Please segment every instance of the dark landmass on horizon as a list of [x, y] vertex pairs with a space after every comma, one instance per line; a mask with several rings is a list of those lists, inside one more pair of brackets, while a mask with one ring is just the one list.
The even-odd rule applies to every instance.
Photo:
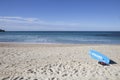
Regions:
[[5, 32], [5, 30], [0, 29], [0, 32]]

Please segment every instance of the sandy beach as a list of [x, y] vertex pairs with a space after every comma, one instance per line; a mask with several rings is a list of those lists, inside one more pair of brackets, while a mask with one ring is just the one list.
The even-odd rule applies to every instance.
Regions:
[[[9, 43], [0, 43], [0, 80], [120, 80], [120, 45], [112, 45], [104, 44], [106, 45], [100, 44], [102, 45], [98, 44], [64, 44], [27, 44]], [[104, 54], [114, 61], [114, 63], [112, 63], [108, 66], [103, 66], [99, 64], [98, 63], [97, 61], [91, 58], [88, 54], [88, 53], [90, 49], [93, 49], [98, 51]]]

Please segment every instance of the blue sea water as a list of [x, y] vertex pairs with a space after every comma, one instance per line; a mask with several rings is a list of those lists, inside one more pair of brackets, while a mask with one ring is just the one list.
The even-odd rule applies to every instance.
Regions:
[[57, 43], [72, 44], [120, 44], [120, 32], [116, 32], [110, 31], [109, 32], [103, 31], [7, 31], [5, 32], [0, 32], [0, 42], [16, 42], [31, 43]]

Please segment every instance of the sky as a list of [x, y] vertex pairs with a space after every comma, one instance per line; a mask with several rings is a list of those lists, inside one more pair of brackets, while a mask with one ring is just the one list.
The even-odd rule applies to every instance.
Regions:
[[8, 31], [120, 31], [120, 0], [0, 0], [0, 29], [4, 29]]

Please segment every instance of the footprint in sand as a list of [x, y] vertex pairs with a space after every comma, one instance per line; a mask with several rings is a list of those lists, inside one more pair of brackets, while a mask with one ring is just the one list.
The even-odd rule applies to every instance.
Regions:
[[10, 77], [9, 76], [2, 79], [3, 80], [8, 80]]

